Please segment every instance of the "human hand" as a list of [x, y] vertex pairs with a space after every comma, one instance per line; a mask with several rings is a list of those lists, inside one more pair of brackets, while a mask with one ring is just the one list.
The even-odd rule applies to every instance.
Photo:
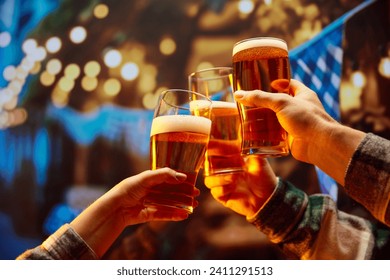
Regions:
[[[297, 159], [306, 162], [313, 163], [311, 159], [312, 153], [316, 153], [316, 146], [324, 147], [323, 142], [327, 142], [325, 135], [332, 130], [332, 126], [339, 125], [331, 116], [327, 114], [316, 94], [316, 93], [297, 80], [291, 79], [290, 84], [290, 95], [286, 94], [278, 94], [265, 92], [260, 90], [246, 91], [239, 91], [235, 92], [235, 97], [236, 101], [242, 103], [247, 106], [252, 106], [268, 108], [274, 111], [282, 127], [288, 132], [289, 138], [289, 145], [293, 156]], [[278, 88], [285, 87], [285, 80], [280, 80], [280, 87], [277, 80], [271, 87]]]
[[213, 197], [222, 204], [236, 212], [247, 217], [252, 217], [262, 206], [272, 193], [277, 183], [277, 178], [267, 160], [256, 155], [251, 155], [244, 158], [245, 163], [245, 167], [243, 171], [209, 176], [206, 176], [204, 180], [205, 185], [209, 188]]
[[[166, 184], [162, 187], [174, 186], [184, 182], [187, 177], [185, 174], [177, 172], [169, 168], [166, 167], [155, 170], [149, 170], [128, 178], [122, 181], [112, 189], [117, 192], [116, 197], [120, 198], [119, 203], [125, 226], [135, 224], [151, 221], [177, 221], [185, 219], [188, 217], [188, 212], [184, 210], [174, 208], [153, 206], [154, 207], [148, 207], [144, 206], [143, 201], [147, 199], [153, 200], [156, 188], [159, 188], [161, 184]], [[193, 208], [197, 206], [197, 201], [193, 198], [199, 194], [199, 189], [191, 187], [191, 189], [182, 189], [182, 184], [180, 187], [175, 189], [176, 197], [181, 200], [186, 200], [191, 199]]]

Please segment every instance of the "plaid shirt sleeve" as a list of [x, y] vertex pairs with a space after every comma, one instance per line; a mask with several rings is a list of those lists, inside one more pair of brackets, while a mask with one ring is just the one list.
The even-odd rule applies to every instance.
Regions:
[[98, 259], [97, 255], [94, 252], [76, 232], [72, 228], [69, 224], [66, 224], [61, 227], [54, 233], [50, 236], [39, 246], [30, 250], [28, 250], [19, 256], [18, 255], [17, 260], [69, 260]]
[[[309, 259], [370, 259], [380, 255], [380, 251], [389, 247], [389, 241], [390, 231], [388, 227], [381, 226], [362, 218], [338, 210], [336, 204], [330, 196], [321, 194], [309, 196], [299, 189], [295, 187], [290, 183], [280, 180], [274, 192], [267, 202], [253, 218], [248, 219], [273, 242], [279, 244], [286, 254], [292, 258]], [[359, 146], [352, 158], [346, 174], [346, 190], [352, 198], [363, 204], [380, 221], [389, 224], [389, 200], [390, 188], [389, 184], [390, 150], [390, 142], [372, 134], [368, 134]]]
[[370, 133], [363, 139], [363, 140], [354, 154], [347, 170], [345, 180], [345, 191], [355, 200], [367, 208], [375, 218], [389, 226], [390, 226], [390, 206], [389, 202], [390, 198], [390, 141]]

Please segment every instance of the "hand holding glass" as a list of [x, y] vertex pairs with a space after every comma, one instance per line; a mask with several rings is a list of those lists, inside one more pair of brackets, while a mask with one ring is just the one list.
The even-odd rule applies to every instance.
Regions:
[[[233, 78], [234, 90], [255, 90], [257, 89], [277, 94], [284, 93], [289, 94], [290, 68], [287, 44], [282, 40], [275, 38], [261, 37], [244, 40], [236, 43], [233, 49], [233, 65], [234, 73]], [[270, 109], [254, 107], [249, 107], [239, 104], [239, 111], [242, 123], [243, 138], [242, 149], [242, 154], [257, 154], [265, 156], [284, 156], [289, 154], [287, 132], [283, 129], [279, 123], [275, 113]]]
[[[169, 185], [160, 185], [154, 189], [154, 192], [144, 204], [150, 207], [174, 207], [185, 210], [189, 213], [193, 213], [194, 199], [194, 188], [198, 173], [203, 163], [206, 149], [208, 143], [211, 125], [211, 121], [209, 117], [211, 106], [211, 101], [206, 97], [198, 93], [190, 91], [178, 89], [171, 89], [161, 93], [157, 107], [155, 109], [151, 130], [150, 145], [151, 169], [155, 169], [165, 167], [169, 167], [175, 170], [186, 174], [187, 178], [185, 182], [181, 184]], [[187, 195], [183, 197], [183, 193]]]

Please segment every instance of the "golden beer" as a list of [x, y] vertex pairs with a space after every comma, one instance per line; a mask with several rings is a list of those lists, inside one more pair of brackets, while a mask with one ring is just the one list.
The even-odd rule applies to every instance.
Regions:
[[211, 129], [210, 138], [207, 148], [204, 166], [204, 170], [205, 176], [221, 173], [233, 172], [242, 170], [243, 162], [241, 155], [241, 135], [240, 126], [241, 128], [240, 120], [236, 103], [220, 101], [212, 101], [211, 119], [212, 123]]
[[[233, 82], [234, 90], [253, 90], [258, 89], [269, 92], [278, 93], [289, 93], [290, 68], [287, 44], [282, 40], [275, 38], [253, 38], [236, 43], [233, 49], [233, 71], [234, 69]], [[239, 109], [242, 125], [242, 154], [261, 154], [267, 156], [279, 156], [288, 155], [289, 151], [287, 136], [287, 132], [283, 129], [279, 123], [275, 113], [271, 109], [252, 107], [246, 107], [239, 103]]]
[[204, 164], [204, 176], [241, 171], [243, 168], [243, 161], [241, 155], [241, 134], [240, 129], [241, 125], [238, 110], [233, 95], [233, 69], [230, 67], [215, 67], [201, 70], [191, 73], [188, 78], [190, 89], [208, 96], [212, 101], [210, 118], [212, 121], [211, 133]]
[[[184, 183], [171, 185], [163, 184], [154, 189], [154, 193], [150, 195], [153, 198], [146, 203], [149, 205], [162, 205], [166, 207], [177, 207], [186, 210], [192, 214], [193, 208], [193, 192], [198, 173], [203, 164], [206, 148], [208, 143], [211, 125], [211, 120], [200, 116], [186, 115], [167, 115], [165, 116], [159, 116], [153, 119], [151, 130], [150, 143], [151, 169], [169, 167], [177, 171], [187, 174], [187, 178]], [[188, 195], [183, 197], [183, 193]]]

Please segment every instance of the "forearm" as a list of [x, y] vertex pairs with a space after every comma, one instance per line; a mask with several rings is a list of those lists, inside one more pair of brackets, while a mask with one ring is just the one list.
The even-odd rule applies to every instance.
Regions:
[[93, 203], [71, 222], [72, 227], [83, 239], [98, 256], [98, 257], [102, 257], [103, 255], [113, 243], [123, 230], [124, 226], [123, 216], [119, 211], [120, 208], [114, 202], [115, 200], [110, 197], [115, 194], [106, 193], [108, 194], [100, 198]]
[[371, 258], [375, 247], [374, 239], [375, 235], [371, 226], [367, 220], [338, 211], [336, 205], [329, 196], [321, 195], [308, 196], [302, 191], [296, 188], [291, 183], [280, 181], [276, 190], [267, 202], [252, 220], [249, 220], [273, 242], [280, 245], [287, 255], [293, 255], [298, 258], [303, 259], [366, 259]]
[[344, 185], [345, 174], [353, 154], [364, 137], [365, 137], [366, 133], [344, 126], [336, 122], [328, 122], [318, 128], [319, 132], [315, 133], [316, 137], [310, 140], [309, 144], [309, 162], [315, 165], [337, 181], [339, 184]]

